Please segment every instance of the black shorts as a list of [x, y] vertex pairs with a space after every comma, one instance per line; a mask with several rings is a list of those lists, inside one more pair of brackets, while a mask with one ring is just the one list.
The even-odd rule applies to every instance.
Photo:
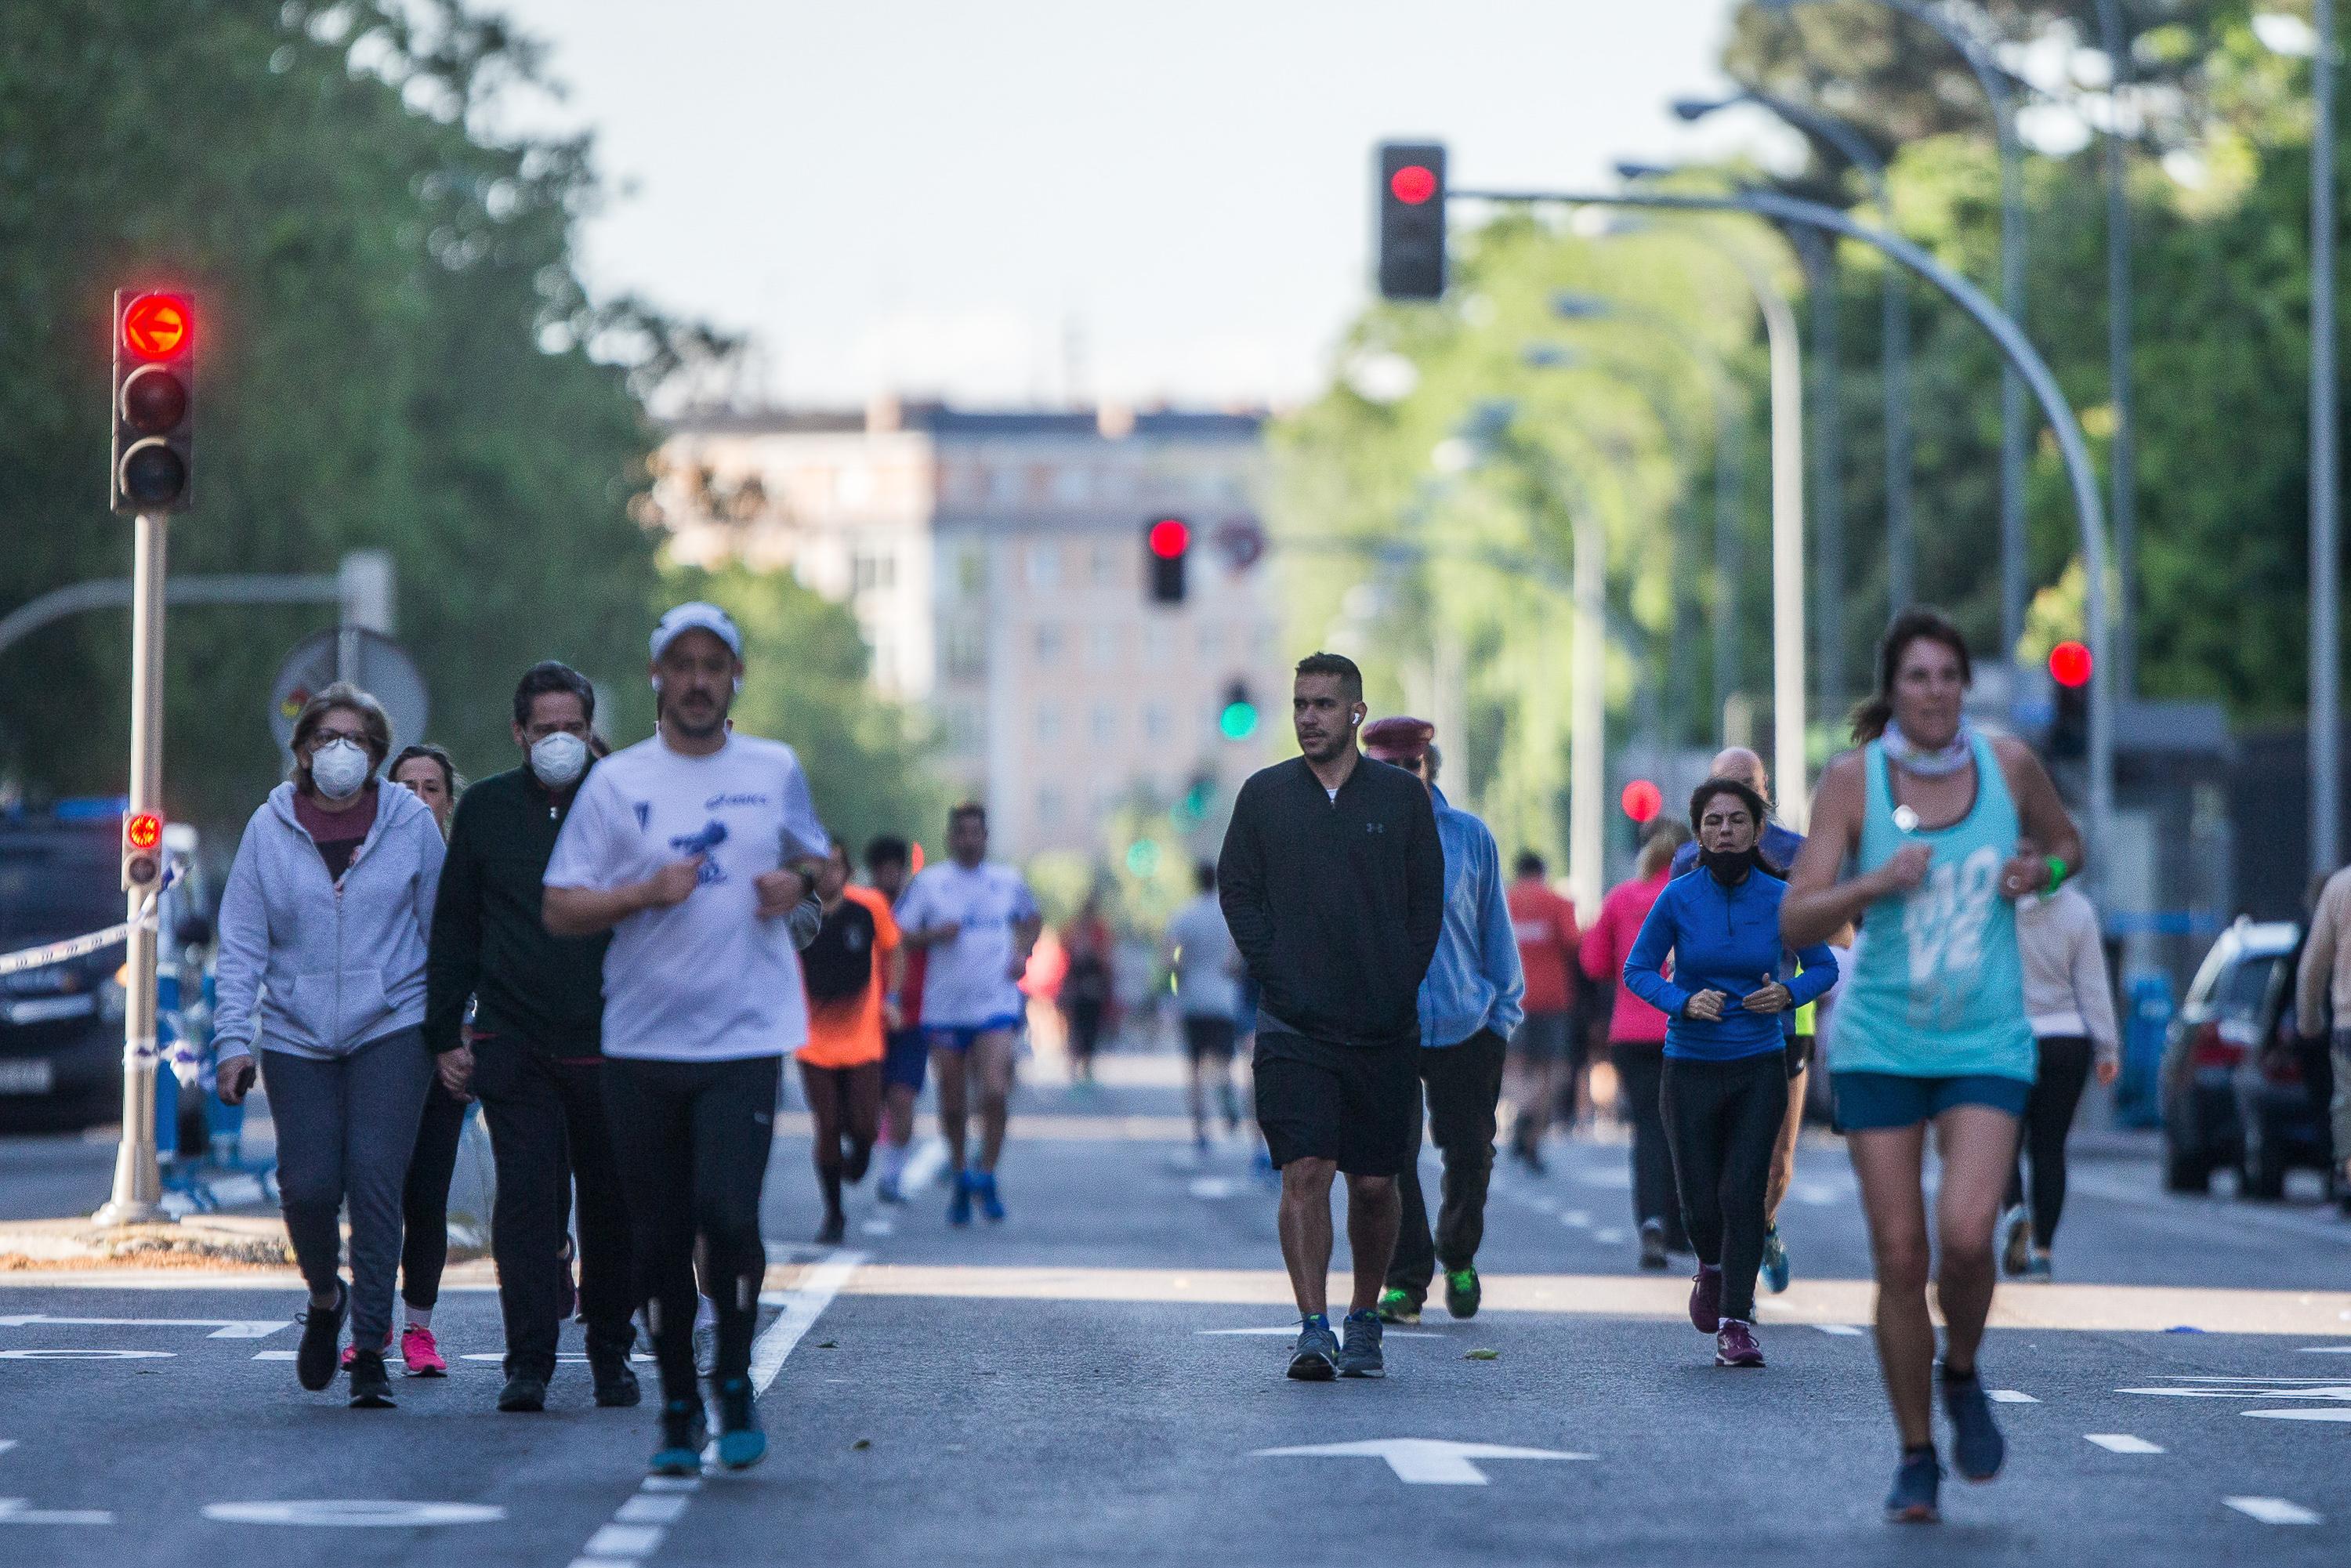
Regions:
[[1416, 1156], [1422, 1116], [1419, 1049], [1416, 1043], [1374, 1047], [1335, 1043], [1260, 1029], [1253, 1057], [1257, 1118], [1275, 1166], [1309, 1157], [1332, 1159], [1343, 1174], [1368, 1176], [1395, 1176]]
[[1788, 1038], [1785, 1043], [1786, 1070], [1788, 1078], [1792, 1080], [1805, 1072], [1813, 1061], [1816, 1053], [1816, 1037], [1812, 1035], [1798, 1035]]
[[1194, 1062], [1213, 1060], [1229, 1061], [1235, 1054], [1236, 1029], [1232, 1019], [1210, 1015], [1197, 1016], [1186, 1015], [1182, 1021], [1187, 1056]]

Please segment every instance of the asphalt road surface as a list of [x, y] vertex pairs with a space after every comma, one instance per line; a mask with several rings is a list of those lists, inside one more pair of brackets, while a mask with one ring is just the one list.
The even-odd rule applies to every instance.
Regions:
[[[2142, 1161], [2083, 1166], [2060, 1240], [2057, 1285], [2006, 1286], [1982, 1361], [2012, 1445], [2008, 1473], [1984, 1488], [1947, 1480], [1941, 1527], [1892, 1528], [1879, 1515], [1895, 1454], [1871, 1351], [1865, 1248], [1842, 1150], [1809, 1145], [1783, 1218], [1798, 1283], [1761, 1308], [1766, 1371], [1720, 1372], [1681, 1313], [1686, 1281], [1635, 1270], [1622, 1146], [1560, 1143], [1548, 1177], [1506, 1173], [1490, 1208], [1485, 1312], [1390, 1333], [1386, 1380], [1298, 1385], [1280, 1375], [1291, 1323], [1270, 1197], [1237, 1139], [1195, 1156], [1165, 1058], [1114, 1061], [1122, 1082], [1083, 1094], [1030, 1085], [1003, 1177], [1008, 1223], [951, 1232], [940, 1190], [893, 1211], [856, 1196], [848, 1248], [808, 1247], [818, 1213], [799, 1135], [780, 1136], [768, 1189], [771, 1312], [758, 1348], [771, 1457], [747, 1475], [645, 1483], [652, 1412], [592, 1409], [583, 1365], [563, 1366], [547, 1414], [499, 1416], [496, 1305], [480, 1266], [454, 1270], [434, 1324], [455, 1371], [446, 1381], [397, 1379], [398, 1409], [366, 1413], [298, 1388], [291, 1363], [298, 1291], [266, 1276], [0, 1276], [0, 1563], [85, 1565], [465, 1563], [470, 1568], [665, 1568], [741, 1563], [2345, 1563], [2351, 1551], [2351, 1228], [2321, 1207], [2164, 1198]], [[9, 1213], [89, 1179], [102, 1195], [107, 1150], [57, 1140], [0, 1159]]]

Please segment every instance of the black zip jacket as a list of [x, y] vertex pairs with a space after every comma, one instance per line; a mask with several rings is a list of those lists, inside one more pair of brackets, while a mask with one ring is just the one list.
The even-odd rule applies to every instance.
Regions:
[[1414, 1044], [1418, 1040], [1417, 993], [1440, 936], [1446, 867], [1429, 792], [1412, 773], [1365, 757], [1332, 800], [1302, 757], [1253, 774], [1238, 792], [1218, 863], [1219, 898], [1230, 932], [1261, 989], [1260, 1008], [1267, 1019], [1321, 1040], [1370, 1047]]
[[479, 998], [475, 1026], [481, 1033], [507, 1037], [566, 1059], [601, 1054], [601, 970], [610, 934], [560, 938], [548, 932], [542, 919], [543, 875], [578, 786], [558, 800], [526, 767], [480, 780], [465, 791], [454, 817], [429, 941], [424, 1041], [436, 1055], [457, 1047], [468, 998]]

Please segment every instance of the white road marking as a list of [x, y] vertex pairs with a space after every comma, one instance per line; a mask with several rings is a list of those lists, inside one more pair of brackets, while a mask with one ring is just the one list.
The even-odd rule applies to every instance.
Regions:
[[19, 1524], [40, 1525], [77, 1524], [81, 1525], [113, 1525], [115, 1517], [111, 1511], [89, 1510], [37, 1510], [30, 1508], [27, 1499], [0, 1499], [0, 1525]]
[[1993, 1403], [2005, 1404], [2035, 1404], [2040, 1402], [2036, 1397], [2017, 1390], [2006, 1389], [1992, 1389], [1988, 1391], [1988, 1398]]
[[1612, 1228], [1596, 1229], [1592, 1235], [1592, 1239], [1597, 1244], [1612, 1246], [1621, 1244], [1625, 1239], [1625, 1234], [1621, 1228]]
[[584, 1550], [588, 1556], [619, 1559], [637, 1559], [648, 1554], [657, 1548], [664, 1533], [663, 1527], [616, 1523], [603, 1526], [590, 1539]]
[[2285, 1500], [2271, 1497], [2224, 1497], [2225, 1505], [2266, 1524], [2312, 1525], [2321, 1522], [2321, 1515]]
[[207, 1319], [61, 1317], [42, 1314], [0, 1315], [0, 1327], [9, 1328], [43, 1325], [156, 1327], [208, 1327], [216, 1331], [206, 1337], [220, 1339], [261, 1339], [292, 1325], [289, 1320], [227, 1320]]
[[1385, 1462], [1399, 1480], [1408, 1484], [1486, 1485], [1489, 1479], [1472, 1459], [1527, 1459], [1558, 1461], [1591, 1459], [1592, 1455], [1497, 1445], [1405, 1437], [1254, 1450], [1252, 1457], [1341, 1457], [1376, 1458]]
[[2085, 1434], [2086, 1440], [2110, 1452], [2133, 1455], [2161, 1454], [2167, 1451], [2162, 1447], [2130, 1434]]
[[1592, 1218], [1588, 1211], [1578, 1209], [1561, 1212], [1559, 1217], [1562, 1224], [1573, 1228], [1589, 1228], [1593, 1222]]
[[1232, 1197], [1239, 1189], [1239, 1184], [1228, 1177], [1205, 1176], [1194, 1179], [1187, 1186], [1191, 1196], [1196, 1198], [1214, 1201]]
[[214, 1503], [202, 1509], [204, 1518], [224, 1522], [335, 1528], [398, 1528], [497, 1522], [507, 1518], [504, 1508], [479, 1504], [387, 1500], [289, 1500]]
[[2253, 1417], [2311, 1422], [2351, 1423], [2351, 1408], [2331, 1408], [2320, 1407], [2252, 1410], [2243, 1411], [2243, 1415]]
[[176, 1353], [139, 1349], [67, 1348], [39, 1348], [0, 1351], [0, 1360], [99, 1360], [169, 1359]]
[[862, 1233], [869, 1236], [886, 1237], [894, 1233], [894, 1222], [887, 1218], [878, 1217], [867, 1220], [861, 1227]]
[[0, 1454], [4, 1454], [18, 1445], [18, 1439], [0, 1439]]
[[925, 1186], [946, 1169], [948, 1153], [943, 1138], [932, 1134], [914, 1145], [901, 1174], [900, 1189], [902, 1193], [912, 1193]]
[[1863, 1337], [1866, 1332], [1858, 1326], [1843, 1324], [1826, 1323], [1813, 1325], [1824, 1334], [1841, 1337]]
[[600, 1558], [582, 1556], [574, 1559], [568, 1568], [638, 1568], [633, 1560]]
[[788, 1355], [866, 1259], [862, 1252], [839, 1251], [810, 1270], [799, 1288], [789, 1291], [763, 1293], [761, 1302], [783, 1306], [783, 1312], [754, 1343], [749, 1372], [755, 1391], [764, 1393], [775, 1379]]
[[620, 1522], [664, 1524], [674, 1522], [684, 1511], [690, 1500], [690, 1494], [677, 1493], [641, 1494], [625, 1501], [614, 1517]]
[[[1198, 1335], [1215, 1337], [1255, 1336], [1288, 1338], [1295, 1336], [1300, 1331], [1296, 1325], [1278, 1327], [1253, 1327], [1216, 1329], [1195, 1331]], [[1384, 1333], [1384, 1339], [1409, 1338], [1436, 1339], [1448, 1336], [1426, 1331], [1387, 1327]]]
[[2351, 1345], [2321, 1345], [2298, 1347], [2300, 1354], [2351, 1354]]

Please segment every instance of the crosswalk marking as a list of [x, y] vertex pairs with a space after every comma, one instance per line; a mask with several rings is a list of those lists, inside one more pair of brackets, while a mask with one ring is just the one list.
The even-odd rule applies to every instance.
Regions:
[[2017, 1390], [2008, 1389], [1992, 1389], [1988, 1391], [1988, 1396], [1991, 1402], [2002, 1404], [2035, 1404], [2041, 1402], [2035, 1397]]
[[2108, 1451], [2119, 1454], [2161, 1454], [2167, 1451], [2162, 1447], [2130, 1434], [2085, 1434], [2086, 1440]]
[[2286, 1500], [2272, 1497], [2243, 1496], [2222, 1499], [2226, 1506], [2266, 1524], [2293, 1525], [2314, 1525], [2321, 1522], [2321, 1515]]

